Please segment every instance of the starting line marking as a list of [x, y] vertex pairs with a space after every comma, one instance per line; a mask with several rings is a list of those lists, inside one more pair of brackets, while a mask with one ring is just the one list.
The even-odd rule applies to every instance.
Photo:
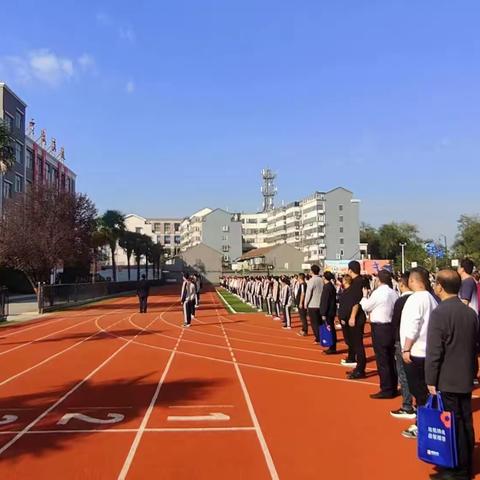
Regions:
[[224, 414], [219, 412], [213, 412], [207, 415], [191, 416], [168, 416], [166, 421], [226, 421], [230, 420], [230, 416]]
[[174, 405], [167, 407], [173, 409], [178, 408], [185, 409], [194, 408], [192, 409], [199, 408], [234, 408], [234, 405]]
[[3, 415], [2, 420], [0, 420], [0, 425], [6, 425], [12, 423], [13, 423], [18, 420], [18, 416], [14, 415]]
[[[193, 427], [185, 428], [175, 428], [147, 428], [143, 430], [146, 433], [191, 432], [218, 432], [241, 431], [255, 431], [255, 427], [201, 427], [197, 428]], [[25, 435], [54, 434], [79, 434], [102, 433], [135, 433], [139, 432], [139, 429], [107, 429], [89, 429], [69, 430], [65, 429], [61, 430], [38, 430], [25, 432]], [[0, 435], [10, 435], [19, 433], [22, 431], [0, 431]]]

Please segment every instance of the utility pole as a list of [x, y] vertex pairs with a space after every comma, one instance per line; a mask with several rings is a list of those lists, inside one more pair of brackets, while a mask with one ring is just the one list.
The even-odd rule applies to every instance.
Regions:
[[405, 273], [405, 249], [406, 243], [400, 243], [402, 255], [402, 274]]

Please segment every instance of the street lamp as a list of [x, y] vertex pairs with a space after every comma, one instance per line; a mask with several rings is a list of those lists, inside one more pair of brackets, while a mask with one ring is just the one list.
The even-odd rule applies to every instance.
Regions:
[[402, 254], [402, 274], [405, 273], [405, 249], [406, 243], [400, 243]]
[[439, 237], [439, 239], [443, 239], [444, 241], [445, 257], [447, 260], [448, 254], [447, 237], [445, 234], [441, 234]]

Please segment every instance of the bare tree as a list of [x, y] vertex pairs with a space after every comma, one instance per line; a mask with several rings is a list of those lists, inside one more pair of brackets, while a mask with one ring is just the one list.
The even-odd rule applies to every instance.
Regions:
[[63, 192], [48, 186], [36, 186], [29, 189], [24, 196], [19, 196], [9, 199], [5, 203], [3, 216], [0, 220], [0, 261], [5, 265], [22, 271], [36, 291], [38, 282], [48, 282], [52, 269], [61, 263], [66, 264], [77, 261], [81, 258], [90, 258], [92, 250], [92, 235], [95, 230], [96, 208], [88, 197], [82, 194], [74, 194]]

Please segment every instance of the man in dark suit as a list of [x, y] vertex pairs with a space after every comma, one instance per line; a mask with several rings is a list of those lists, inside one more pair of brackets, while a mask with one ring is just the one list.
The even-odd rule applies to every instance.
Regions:
[[472, 391], [476, 370], [476, 341], [478, 329], [478, 322], [476, 313], [461, 301], [458, 296], [461, 286], [461, 278], [457, 272], [450, 270], [442, 270], [437, 274], [435, 286], [435, 293], [441, 300], [439, 306], [432, 312], [428, 328], [425, 368], [425, 378], [430, 394], [436, 394], [437, 390], [441, 392], [445, 410], [452, 412], [455, 416], [455, 423], [458, 459], [458, 466], [454, 469], [442, 469], [430, 477], [438, 480], [460, 479], [465, 480], [472, 478], [472, 463], [475, 439], [472, 414]]
[[149, 292], [149, 287], [145, 274], [142, 274], [141, 280], [138, 284], [137, 289], [137, 294], [139, 299], [140, 309], [140, 313], [147, 313], [147, 308]]
[[328, 355], [336, 354], [337, 336], [335, 326], [335, 319], [337, 311], [336, 290], [333, 284], [334, 276], [331, 272], [328, 271], [323, 274], [324, 287], [322, 293], [320, 304], [320, 314], [323, 322], [325, 322], [329, 326], [332, 333], [333, 344], [328, 349], [323, 352]]

